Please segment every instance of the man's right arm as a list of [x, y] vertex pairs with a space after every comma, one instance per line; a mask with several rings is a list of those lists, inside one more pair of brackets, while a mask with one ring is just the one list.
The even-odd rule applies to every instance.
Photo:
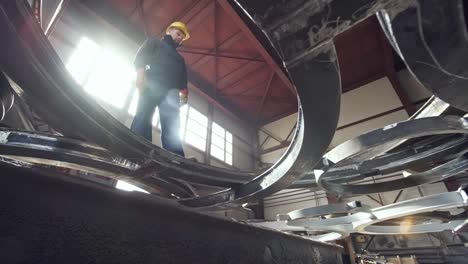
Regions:
[[134, 64], [136, 71], [136, 85], [139, 91], [143, 92], [146, 87], [147, 83], [145, 73], [146, 67], [149, 63], [149, 59], [151, 58], [151, 53], [153, 49], [154, 42], [153, 39], [147, 39], [142, 45], [137, 52], [134, 60]]

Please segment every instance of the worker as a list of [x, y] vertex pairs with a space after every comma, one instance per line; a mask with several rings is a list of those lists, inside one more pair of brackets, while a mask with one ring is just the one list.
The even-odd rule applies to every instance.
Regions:
[[151, 36], [144, 42], [137, 52], [134, 61], [134, 65], [136, 69], [136, 83], [139, 93], [139, 99], [136, 114], [131, 126], [131, 130], [152, 142], [152, 119], [157, 106], [159, 109], [159, 113], [161, 128], [161, 140], [163, 148], [169, 151], [184, 157], [184, 152], [179, 135], [180, 120], [179, 115], [179, 109], [181, 105], [186, 104], [188, 99], [187, 78], [187, 74], [185, 62], [182, 56], [176, 50], [183, 41], [187, 40], [190, 36], [186, 25], [180, 21], [176, 21], [169, 25], [162, 40]]

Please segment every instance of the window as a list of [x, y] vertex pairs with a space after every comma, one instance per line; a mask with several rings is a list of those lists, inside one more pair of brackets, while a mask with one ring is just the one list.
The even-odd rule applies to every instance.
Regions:
[[80, 41], [70, 58], [66, 66], [68, 70], [78, 84], [84, 88], [84, 90], [93, 96], [117, 108], [122, 109], [129, 92], [133, 85], [135, 77], [135, 72], [131, 64], [118, 56], [118, 53], [106, 48], [104, 48], [88, 38], [84, 37]]
[[[202, 151], [206, 151], [206, 144], [207, 130], [208, 118], [194, 108], [188, 105], [185, 105], [180, 108], [180, 124], [179, 135], [181, 139], [185, 142]], [[137, 113], [136, 112], [139, 94], [135, 91], [129, 108], [127, 112], [133, 116]], [[157, 107], [155, 113], [153, 117], [153, 126], [154, 126], [161, 130], [161, 126], [159, 118], [159, 112]]]
[[186, 127], [185, 134], [182, 136], [185, 142], [202, 151], [206, 151], [206, 142], [207, 132], [208, 118], [193, 107], [189, 107], [188, 112], [189, 113], [185, 127]]
[[217, 123], [213, 122], [212, 125], [211, 151], [211, 156], [215, 157], [225, 162], [230, 165], [232, 165], [232, 155], [233, 151], [232, 146], [232, 134], [217, 124]]

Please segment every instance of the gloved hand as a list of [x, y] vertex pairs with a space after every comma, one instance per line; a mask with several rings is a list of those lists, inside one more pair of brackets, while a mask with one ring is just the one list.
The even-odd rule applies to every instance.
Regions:
[[182, 106], [186, 104], [187, 104], [188, 100], [188, 89], [186, 89], [188, 88], [184, 89], [179, 92], [180, 104]]

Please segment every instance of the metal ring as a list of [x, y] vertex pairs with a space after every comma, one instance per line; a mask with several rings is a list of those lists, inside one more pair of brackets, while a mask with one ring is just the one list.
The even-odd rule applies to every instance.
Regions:
[[365, 233], [368, 227], [387, 220], [433, 211], [446, 209], [466, 206], [468, 201], [468, 196], [464, 190], [460, 189], [459, 191], [438, 194], [409, 200], [393, 204], [372, 209], [373, 219], [369, 220], [358, 221], [353, 223], [355, 232]]
[[[156, 168], [168, 169], [174, 175], [188, 181], [194, 177], [242, 177], [242, 173], [217, 169], [191, 162], [171, 154], [135, 135], [122, 124], [113, 118], [85, 95], [71, 78], [50, 44], [32, 18], [31, 14], [22, 2], [1, 2], [2, 9], [0, 26], [6, 40], [2, 42], [3, 50], [0, 55], [5, 73], [18, 84], [14, 88], [30, 102], [44, 119], [65, 135], [75, 138], [83, 138], [133, 161], [151, 160]], [[300, 65], [289, 71], [296, 87], [301, 101], [300, 106], [298, 127], [292, 144], [281, 160], [269, 170], [248, 183], [225, 191], [191, 200], [180, 201], [185, 205], [195, 207], [207, 207], [230, 203], [238, 204], [264, 197], [281, 190], [303, 176], [306, 171], [312, 170], [315, 164], [321, 159], [333, 136], [338, 121], [339, 103], [341, 93], [339, 75], [334, 52], [306, 60]], [[29, 37], [27, 43], [19, 33], [19, 29]], [[42, 107], [46, 103], [48, 107]]]
[[[326, 154], [339, 159], [326, 172], [320, 175], [316, 175], [316, 180], [319, 186], [330, 192], [342, 195], [353, 194], [364, 194], [406, 188], [436, 181], [438, 179], [450, 177], [467, 169], [466, 154], [457, 159], [446, 163], [429, 171], [413, 175], [409, 177], [390, 182], [373, 184], [368, 186], [336, 183], [331, 180], [341, 180], [336, 177], [330, 180], [329, 177], [333, 177], [333, 168], [339, 168], [344, 164], [348, 164], [374, 158], [380, 154], [390, 150], [397, 144], [404, 140], [417, 137], [445, 134], [452, 134], [457, 133], [464, 134], [468, 134], [468, 119], [454, 116], [442, 116], [417, 119], [394, 124], [362, 135], [356, 138], [350, 140], [336, 147]], [[357, 174], [354, 178], [364, 178], [369, 175], [364, 174]], [[346, 179], [346, 175], [343, 175], [343, 179]], [[461, 145], [465, 144], [462, 140]]]
[[419, 0], [417, 5], [400, 13], [391, 19], [385, 10], [378, 12], [377, 15], [387, 37], [410, 71], [429, 91], [446, 102], [457, 108], [468, 111], [468, 88], [468, 69], [465, 64], [468, 59], [468, 41], [466, 37], [467, 27], [465, 21], [464, 4], [463, 0], [443, 1], [434, 0], [424, 1]]
[[122, 158], [98, 146], [75, 140], [37, 132], [30, 132], [0, 128], [0, 155], [13, 160], [22, 161], [28, 164], [44, 165], [65, 168], [74, 169], [118, 180], [124, 180], [154, 193], [154, 189], [160, 192], [165, 187], [166, 191], [180, 197], [188, 197], [195, 196], [194, 192], [184, 184], [179, 182], [169, 181], [160, 177], [150, 176], [149, 178], [137, 180], [133, 175], [140, 166]]
[[305, 218], [320, 217], [327, 215], [345, 213], [352, 213], [358, 211], [365, 210], [365, 206], [364, 208], [360, 201], [353, 201], [348, 203], [332, 204], [305, 208], [293, 211], [287, 213], [288, 221], [293, 220]]
[[[341, 216], [335, 218], [321, 219], [315, 219], [305, 218], [287, 221], [288, 226], [302, 227], [308, 230], [330, 232], [337, 232], [343, 234], [359, 233], [370, 234], [400, 234], [398, 233], [412, 234], [424, 232], [437, 232], [445, 230], [454, 229], [466, 223], [466, 220], [461, 221], [455, 220], [448, 223], [438, 223], [407, 225], [403, 226], [408, 229], [398, 231], [398, 227], [382, 225], [382, 226], [375, 225], [389, 220], [417, 214], [439, 210], [461, 207], [466, 206], [468, 201], [468, 196], [464, 190], [460, 189], [459, 191], [433, 195], [414, 199], [372, 209], [368, 211], [357, 212], [351, 215]], [[316, 216], [319, 214], [312, 214]]]
[[359, 233], [371, 235], [386, 235], [409, 234], [416, 234], [425, 233], [442, 232], [448, 230], [454, 230], [468, 223], [468, 220], [455, 220], [445, 223], [436, 223], [414, 224], [405, 224], [398, 226], [389, 226], [371, 225], [367, 227], [362, 231], [359, 232]]
[[[279, 231], [286, 232], [307, 232], [312, 231], [306, 227], [300, 226], [293, 226], [286, 223], [286, 221], [264, 221], [262, 222], [249, 222], [253, 225], [259, 227], [267, 228]], [[303, 236], [304, 238], [323, 242], [332, 241], [342, 239], [349, 236], [350, 233], [346, 231], [349, 231], [344, 227], [337, 227], [335, 231], [324, 230], [325, 234], [315, 235]], [[316, 231], [321, 231], [319, 230], [313, 230]]]

